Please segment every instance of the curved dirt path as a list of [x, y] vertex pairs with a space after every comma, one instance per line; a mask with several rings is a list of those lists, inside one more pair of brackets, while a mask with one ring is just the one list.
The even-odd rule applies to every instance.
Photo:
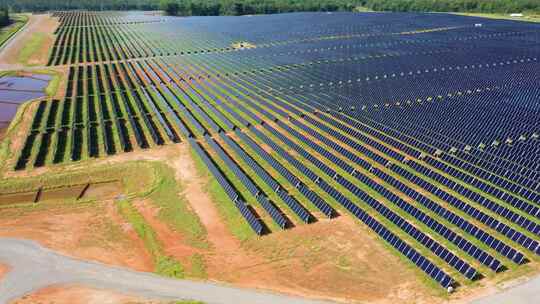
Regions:
[[106, 289], [122, 293], [140, 296], [151, 299], [176, 300], [196, 300], [211, 304], [232, 303], [239, 304], [243, 303], [250, 304], [302, 304], [331, 303], [329, 302], [304, 299], [252, 290], [242, 289], [204, 282], [195, 282], [184, 280], [167, 279], [150, 273], [138, 272], [122, 268], [109, 266], [94, 262], [85, 261], [61, 255], [41, 246], [34, 241], [5, 238], [0, 238], [0, 262], [9, 265], [11, 270], [0, 280], [0, 304], [8, 303], [27, 294], [45, 287], [53, 285], [76, 284], [101, 289]]

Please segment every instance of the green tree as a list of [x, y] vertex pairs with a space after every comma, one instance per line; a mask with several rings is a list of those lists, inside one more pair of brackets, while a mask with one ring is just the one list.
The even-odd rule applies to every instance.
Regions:
[[180, 8], [180, 6], [178, 2], [173, 0], [163, 0], [160, 5], [162, 10], [168, 15], [173, 16], [177, 16], [179, 12]]
[[8, 25], [10, 23], [9, 12], [8, 8], [6, 7], [0, 7], [0, 27]]

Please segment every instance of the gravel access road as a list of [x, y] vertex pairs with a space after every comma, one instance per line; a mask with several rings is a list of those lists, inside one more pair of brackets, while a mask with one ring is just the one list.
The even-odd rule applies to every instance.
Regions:
[[151, 273], [139, 272], [123, 268], [110, 266], [95, 262], [86, 261], [59, 254], [42, 246], [35, 241], [8, 238], [0, 238], [0, 263], [8, 265], [11, 269], [0, 282], [0, 304], [6, 304], [27, 294], [45, 287], [53, 285], [73, 284], [118, 292], [123, 294], [139, 296], [150, 299], [167, 300], [195, 300], [210, 304], [270, 304], [313, 304], [332, 303], [326, 301], [312, 300], [255, 290], [237, 288], [214, 283], [172, 279], [161, 277]]

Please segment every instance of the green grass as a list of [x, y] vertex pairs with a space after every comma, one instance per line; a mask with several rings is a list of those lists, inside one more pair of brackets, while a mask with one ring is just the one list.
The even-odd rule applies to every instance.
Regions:
[[5, 167], [9, 158], [14, 154], [10, 147], [12, 139], [11, 140], [11, 135], [15, 133], [16, 129], [20, 127], [22, 120], [29, 107], [31, 103], [25, 103], [18, 107], [17, 111], [4, 135], [4, 138], [0, 142], [0, 179], [4, 173], [8, 171]]
[[361, 6], [357, 6], [354, 8], [354, 12], [374, 12], [373, 10], [367, 7]]
[[191, 258], [191, 268], [189, 274], [190, 277], [198, 278], [202, 279], [206, 279], [208, 276], [206, 271], [206, 267], [205, 263], [204, 258], [202, 255], [198, 254], [194, 254]]
[[24, 15], [16, 15], [12, 16], [13, 23], [7, 26], [0, 28], [0, 46], [1, 46], [10, 38], [20, 30], [28, 20], [28, 16]]
[[18, 56], [18, 61], [23, 64], [28, 65], [28, 61], [29, 61], [33, 54], [40, 50], [40, 45], [44, 42], [46, 38], [46, 34], [38, 32], [39, 33], [33, 33], [29, 40], [24, 46], [20, 52]]
[[176, 278], [184, 278], [184, 270], [182, 265], [173, 258], [165, 254], [161, 244], [158, 239], [156, 233], [132, 204], [129, 200], [123, 200], [116, 203], [120, 214], [130, 223], [137, 234], [143, 241], [147, 250], [148, 250], [154, 261], [155, 265], [155, 272], [164, 276]]
[[475, 17], [479, 17], [491, 19], [513, 20], [515, 21], [536, 22], [540, 22], [540, 15], [534, 14], [529, 15], [525, 13], [523, 17], [512, 17], [508, 14], [501, 14], [481, 13], [454, 13], [458, 15], [459, 15]]
[[[229, 198], [215, 178], [211, 178], [208, 184], [205, 186], [205, 190], [209, 193], [212, 200], [215, 204], [221, 217], [224, 221], [227, 227], [236, 238], [242, 241], [252, 238], [255, 234], [251, 228], [246, 222], [234, 204]], [[191, 148], [190, 152], [194, 160], [198, 172], [203, 176], [209, 176], [210, 172], [201, 159]]]
[[47, 173], [41, 175], [30, 177], [7, 178], [0, 181], [0, 193], [12, 193], [32, 191], [40, 187], [49, 188], [47, 189], [90, 183], [113, 181], [120, 181], [127, 197], [141, 196], [141, 193], [151, 192], [154, 185], [155, 178], [154, 173], [149, 163], [143, 162], [130, 162], [128, 163], [113, 165], [104, 165], [89, 167], [85, 166], [85, 170], [81, 170], [76, 168], [68, 171], [61, 168], [57, 168]]
[[[183, 197], [178, 195], [183, 190], [174, 178], [174, 171], [164, 164], [156, 162], [142, 162], [132, 162], [115, 165], [106, 165], [91, 167], [84, 170], [64, 171], [58, 170], [38, 176], [27, 178], [8, 178], [0, 181], [0, 193], [7, 193], [24, 192], [37, 189], [41, 186], [48, 188], [53, 188], [85, 183], [112, 180], [120, 181], [125, 194], [126, 199], [119, 201], [117, 205], [119, 212], [133, 227], [137, 234], [143, 241], [155, 264], [155, 272], [164, 276], [179, 278], [190, 277], [202, 279], [207, 278], [206, 268], [204, 257], [199, 254], [192, 255], [189, 262], [191, 266], [188, 273], [178, 261], [164, 253], [164, 249], [152, 227], [146, 222], [144, 218], [131, 203], [133, 198], [149, 198], [154, 205], [160, 208], [158, 218], [172, 229], [181, 233], [191, 246], [202, 249], [207, 249], [206, 236], [206, 231], [193, 211], [189, 209], [187, 202]], [[16, 210], [12, 212], [24, 212], [28, 210], [39, 210], [56, 206], [85, 204], [72, 199], [44, 204], [16, 204], [2, 206], [2, 210]], [[118, 231], [110, 229], [111, 235], [118, 235]]]
[[36, 70], [38, 71], [33, 71], [34, 73], [39, 74], [44, 74], [52, 76], [52, 78], [45, 89], [45, 93], [49, 96], [51, 97], [56, 95], [58, 91], [60, 84], [64, 82], [65, 80], [65, 76], [64, 74], [54, 70]]
[[159, 209], [158, 218], [163, 222], [167, 224], [174, 230], [182, 233], [190, 245], [199, 248], [208, 248], [206, 241], [206, 231], [193, 211], [188, 208], [188, 203], [183, 196], [178, 194], [182, 191], [182, 187], [176, 181], [174, 175], [174, 171], [169, 167], [164, 164], [155, 162], [151, 164], [155, 171], [154, 175], [159, 177], [155, 188], [148, 196]]

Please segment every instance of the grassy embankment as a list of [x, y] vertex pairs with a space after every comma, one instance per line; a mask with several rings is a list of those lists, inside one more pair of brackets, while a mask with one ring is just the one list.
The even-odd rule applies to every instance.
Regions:
[[[188, 260], [189, 265], [184, 265], [165, 253], [164, 247], [153, 228], [144, 218], [131, 202], [140, 199], [146, 198], [159, 210], [158, 218], [170, 228], [185, 237], [187, 244], [194, 247], [204, 249], [208, 247], [206, 241], [206, 232], [196, 216], [189, 208], [184, 198], [178, 195], [182, 188], [176, 181], [172, 169], [161, 163], [140, 161], [120, 164], [92, 166], [83, 170], [55, 171], [33, 177], [15, 178], [7, 178], [0, 181], [0, 193], [13, 193], [34, 190], [40, 187], [51, 188], [57, 188], [77, 184], [110, 181], [120, 181], [124, 195], [116, 203], [118, 211], [127, 222], [131, 225], [143, 242], [154, 262], [154, 272], [164, 276], [180, 278], [186, 277], [204, 279], [206, 275], [204, 259], [201, 255], [195, 254]], [[2, 206], [0, 209], [20, 210], [21, 213], [43, 210], [60, 206], [64, 208], [75, 208], [86, 203], [90, 209], [97, 202], [89, 200], [76, 201], [71, 199], [63, 201], [54, 201], [36, 204], [32, 203]]]
[[[61, 84], [65, 77], [64, 73], [53, 69], [40, 69], [36, 70], [32, 70], [31, 73], [34, 74], [41, 74], [48, 75], [52, 77], [49, 83], [45, 89], [46, 96], [52, 97], [56, 95]], [[22, 71], [0, 71], [0, 77], [7, 76], [15, 76], [19, 75]]]
[[28, 16], [20, 14], [16, 14], [18, 15], [12, 15], [11, 19], [14, 21], [9, 25], [5, 27], [0, 28], [0, 47], [24, 26], [28, 20]]
[[32, 34], [32, 35], [28, 41], [23, 47], [18, 55], [18, 62], [19, 62], [25, 65], [29, 65], [29, 61], [34, 54], [38, 51], [40, 51], [40, 47], [45, 41], [47, 37], [48, 36], [44, 33], [40, 32], [37, 32]]

